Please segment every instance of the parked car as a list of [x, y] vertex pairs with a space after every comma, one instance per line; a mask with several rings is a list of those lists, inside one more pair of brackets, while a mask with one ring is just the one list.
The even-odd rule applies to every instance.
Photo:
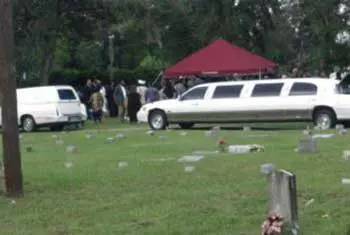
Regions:
[[[79, 125], [84, 121], [84, 117], [82, 114], [82, 109], [80, 101], [76, 92], [71, 86], [43, 86], [41, 87], [34, 87], [17, 89], [17, 99], [18, 123], [24, 131], [29, 132], [33, 131], [37, 128], [42, 127], [48, 127], [53, 131], [58, 131], [63, 129], [65, 125], [69, 125], [74, 124]], [[0, 125], [1, 123], [1, 117], [0, 119]]]
[[140, 122], [148, 122], [151, 128], [155, 130], [159, 130], [163, 129], [170, 124], [178, 124], [183, 128], [190, 128], [197, 123], [227, 123], [250, 122], [312, 121], [322, 129], [327, 129], [332, 127], [339, 122], [346, 122], [350, 120], [350, 93], [348, 90], [350, 79], [345, 79], [341, 81], [321, 78], [294, 78], [292, 79], [277, 79], [246, 81], [236, 81], [201, 84], [190, 89], [177, 99], [165, 100], [144, 105], [138, 112], [138, 118]]

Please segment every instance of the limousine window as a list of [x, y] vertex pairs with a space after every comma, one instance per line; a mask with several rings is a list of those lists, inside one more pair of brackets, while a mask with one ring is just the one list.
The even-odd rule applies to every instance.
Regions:
[[317, 93], [317, 87], [315, 84], [309, 83], [300, 82], [296, 82], [292, 85], [291, 92], [290, 90], [289, 96], [295, 96], [312, 95], [316, 95]]
[[190, 100], [203, 99], [207, 90], [207, 87], [200, 87], [196, 88], [190, 91], [183, 96], [182, 95], [181, 100]]
[[243, 87], [243, 85], [233, 85], [231, 86], [218, 86], [216, 87], [213, 95], [213, 99], [228, 98], [236, 98], [240, 96], [241, 91]]
[[270, 84], [256, 84], [254, 88], [251, 96], [254, 97], [264, 97], [279, 96], [283, 87], [284, 83], [272, 83]]

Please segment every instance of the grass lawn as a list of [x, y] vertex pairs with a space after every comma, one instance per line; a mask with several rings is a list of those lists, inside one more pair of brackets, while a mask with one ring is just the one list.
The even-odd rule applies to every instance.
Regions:
[[[350, 136], [337, 136], [331, 139], [319, 140], [320, 153], [316, 154], [298, 154], [294, 151], [302, 130], [277, 130], [244, 132], [237, 130], [224, 130], [220, 133], [232, 144], [260, 144], [265, 146], [265, 152], [239, 155], [221, 154], [207, 156], [199, 162], [188, 164], [178, 163], [176, 159], [193, 151], [208, 150], [216, 150], [216, 138], [205, 137], [203, 130], [195, 129], [187, 132], [187, 136], [180, 135], [181, 130], [158, 132], [153, 136], [145, 135], [146, 126], [137, 126], [121, 131], [108, 129], [121, 127], [110, 120], [93, 139], [85, 139], [85, 131], [76, 131], [65, 133], [57, 133], [43, 132], [24, 134], [21, 141], [25, 196], [11, 203], [11, 199], [0, 197], [0, 235], [46, 235], [50, 234], [99, 235], [131, 234], [160, 235], [168, 234], [189, 235], [217, 234], [222, 235], [254, 235], [259, 234], [260, 225], [266, 215], [267, 205], [266, 179], [260, 175], [259, 168], [261, 164], [271, 162], [277, 166], [294, 172], [297, 176], [299, 216], [303, 235], [317, 235], [344, 234], [350, 222], [350, 186], [342, 185], [340, 181], [344, 177], [350, 177], [350, 163], [342, 159], [342, 151], [350, 148]], [[106, 143], [106, 137], [113, 137], [122, 132], [127, 137], [115, 143]], [[247, 134], [271, 134], [270, 138], [246, 138]], [[68, 144], [77, 145], [78, 153], [65, 153]], [[65, 141], [65, 145], [58, 145], [52, 137], [53, 133], [61, 137]], [[68, 157], [72, 157], [73, 165], [70, 172], [65, 166]], [[195, 171], [190, 173], [184, 171], [184, 165], [195, 166]], [[25, 152], [25, 145], [33, 145], [33, 152]], [[176, 158], [168, 161], [148, 161], [161, 158]], [[119, 161], [128, 162], [127, 166], [123, 168], [118, 167]], [[305, 203], [313, 198], [315, 202], [306, 208]], [[168, 136], [167, 140], [159, 139], [160, 135]]]

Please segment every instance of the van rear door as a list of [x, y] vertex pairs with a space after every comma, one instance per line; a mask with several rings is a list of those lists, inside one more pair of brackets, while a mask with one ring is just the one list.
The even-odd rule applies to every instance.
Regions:
[[81, 111], [80, 105], [80, 101], [77, 94], [76, 93], [72, 88], [66, 87], [68, 88], [57, 88], [57, 93], [59, 101], [58, 102], [58, 110], [61, 115], [66, 115], [70, 116], [75, 115], [80, 115]]

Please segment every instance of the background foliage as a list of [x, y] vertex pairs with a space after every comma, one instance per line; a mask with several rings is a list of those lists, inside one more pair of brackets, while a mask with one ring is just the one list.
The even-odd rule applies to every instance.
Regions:
[[[117, 70], [114, 74], [116, 78], [123, 77], [127, 80], [141, 78], [149, 80], [149, 76], [156, 76], [155, 70], [159, 71], [212, 41], [220, 37], [275, 61], [281, 65], [283, 70], [290, 70], [293, 66], [308, 71], [319, 70], [330, 72], [334, 65], [345, 66], [350, 65], [350, 41], [344, 32], [350, 32], [350, 0], [243, 0], [118, 0], [16, 0], [14, 12], [15, 16], [15, 31], [18, 79], [20, 86], [31, 84], [70, 83], [87, 76], [97, 76], [106, 81], [110, 63], [110, 54], [113, 47], [113, 67]], [[109, 39], [110, 34], [115, 36], [114, 40]]]

